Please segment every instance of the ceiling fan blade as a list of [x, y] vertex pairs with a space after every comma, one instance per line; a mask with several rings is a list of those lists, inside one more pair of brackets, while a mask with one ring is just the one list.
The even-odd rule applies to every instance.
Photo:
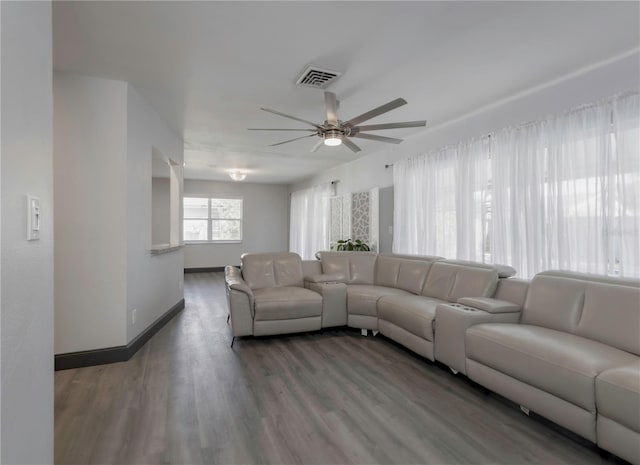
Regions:
[[330, 125], [337, 126], [338, 124], [337, 109], [338, 105], [335, 93], [329, 92], [324, 92], [327, 117], [327, 123]]
[[393, 123], [379, 124], [359, 126], [352, 128], [352, 131], [357, 130], [358, 132], [380, 130], [401, 128], [424, 127], [426, 126], [426, 121], [413, 121], [411, 122], [403, 122]]
[[353, 127], [360, 123], [368, 120], [399, 107], [408, 103], [404, 99], [398, 98], [388, 103], [353, 118], [344, 124]]
[[314, 153], [315, 152], [323, 145], [324, 145], [324, 141], [321, 139], [318, 143], [314, 145], [314, 146], [310, 151], [310, 153]]
[[249, 128], [246, 130], [255, 131], [299, 131], [312, 132], [316, 132], [316, 130], [314, 129], [293, 129], [289, 128], [285, 129], [281, 128]]
[[307, 135], [288, 140], [274, 144], [269, 145], [271, 146], [276, 146], [284, 144], [298, 140], [305, 138], [316, 136], [315, 132], [314, 134]]
[[320, 126], [316, 124], [311, 122], [294, 116], [288, 115], [284, 113], [278, 111], [265, 108], [261, 108], [261, 110], [275, 114], [284, 117], [301, 122], [308, 124], [316, 128], [320, 128]]
[[342, 141], [345, 146], [346, 146], [355, 153], [356, 153], [362, 150], [355, 144], [347, 138], [343, 136]]
[[359, 133], [349, 136], [351, 137], [364, 139], [377, 141], [379, 142], [383, 142], [397, 144], [401, 143], [404, 140], [400, 139], [387, 137], [369, 134]]

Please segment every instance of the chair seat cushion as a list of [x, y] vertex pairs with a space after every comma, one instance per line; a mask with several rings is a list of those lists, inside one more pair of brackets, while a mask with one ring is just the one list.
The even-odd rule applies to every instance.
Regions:
[[527, 384], [531, 385], [591, 412], [595, 412], [595, 379], [598, 374], [610, 368], [632, 362], [636, 357], [631, 354], [598, 342], [568, 333], [537, 326], [522, 324], [488, 323], [471, 327], [467, 330], [465, 338], [467, 358], [476, 361]]
[[414, 295], [404, 290], [395, 288], [373, 285], [351, 284], [347, 286], [347, 304], [349, 314], [354, 314], [372, 316], [377, 316], [377, 311], [376, 306], [379, 298], [388, 295]]
[[378, 315], [379, 319], [385, 320], [415, 335], [429, 341], [433, 341], [433, 330], [432, 323], [435, 316], [435, 311], [437, 304], [444, 302], [441, 300], [422, 296], [408, 295], [392, 295], [382, 297], [378, 303]]
[[607, 417], [640, 434], [640, 357], [634, 362], [618, 367], [609, 369], [601, 373], [596, 379], [596, 400], [599, 414]]
[[300, 287], [272, 287], [254, 290], [255, 306], [255, 320], [278, 320], [302, 318], [320, 316], [322, 312], [322, 299], [321, 295], [311, 290]]

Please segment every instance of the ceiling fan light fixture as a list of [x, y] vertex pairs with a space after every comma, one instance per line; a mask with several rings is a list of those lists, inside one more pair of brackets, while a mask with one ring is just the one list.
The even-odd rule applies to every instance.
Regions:
[[327, 146], [338, 146], [342, 144], [342, 140], [341, 135], [338, 131], [333, 131], [331, 130], [326, 132], [324, 135], [324, 144]]
[[232, 180], [237, 181], [242, 181], [247, 178], [247, 173], [239, 171], [231, 171], [230, 173], [229, 171], [229, 176]]

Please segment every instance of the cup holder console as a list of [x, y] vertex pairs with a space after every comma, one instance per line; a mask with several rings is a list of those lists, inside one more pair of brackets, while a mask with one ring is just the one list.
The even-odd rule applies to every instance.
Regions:
[[452, 303], [451, 306], [465, 311], [469, 311], [474, 312], [478, 310], [472, 307], [471, 307], [456, 303]]

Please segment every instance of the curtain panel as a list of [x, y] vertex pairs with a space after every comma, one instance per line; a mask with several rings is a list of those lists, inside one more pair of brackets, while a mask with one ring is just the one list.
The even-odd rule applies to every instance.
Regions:
[[394, 229], [393, 252], [398, 253], [407, 253], [435, 255], [480, 261], [484, 261], [484, 252], [487, 229], [487, 202], [490, 196], [489, 187], [489, 172], [488, 141], [484, 139], [446, 148], [432, 154], [411, 158], [394, 165]]
[[314, 259], [316, 251], [329, 250], [330, 204], [330, 198], [332, 191], [331, 183], [326, 183], [311, 188], [298, 191], [292, 193], [290, 203], [290, 234], [289, 247], [291, 252], [296, 252], [304, 259]]
[[396, 163], [394, 167], [394, 252], [429, 254], [476, 261], [508, 264], [516, 268], [522, 277], [531, 277], [542, 270], [557, 269], [636, 277], [640, 276], [640, 115], [639, 95], [635, 93], [616, 97], [608, 101], [582, 107], [567, 113], [517, 127], [503, 129], [480, 141], [473, 141]]

